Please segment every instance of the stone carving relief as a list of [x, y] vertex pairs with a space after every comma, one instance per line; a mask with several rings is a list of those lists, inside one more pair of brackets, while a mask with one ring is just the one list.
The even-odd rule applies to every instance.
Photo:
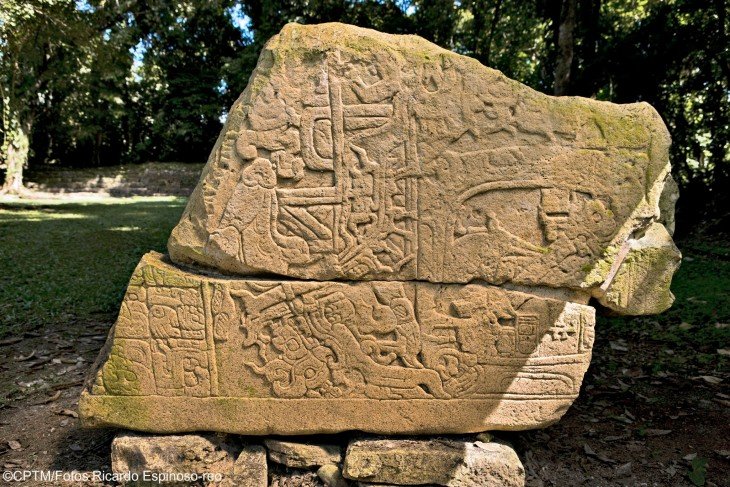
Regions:
[[[477, 69], [463, 58], [435, 48], [421, 59], [386, 42], [374, 49], [354, 49], [345, 42], [325, 48], [310, 47], [302, 38], [289, 39], [282, 32], [280, 42], [301, 43], [308, 54], [278, 62], [262, 60], [267, 69], [255, 74], [257, 81], [232, 111], [232, 118], [209, 164], [209, 171], [169, 243], [172, 259], [182, 263], [196, 263], [239, 274], [276, 274], [309, 279], [468, 281], [478, 279], [494, 284], [510, 283], [576, 289], [587, 288], [586, 277], [608, 253], [606, 249], [647, 223], [647, 213], [655, 213], [659, 195], [652, 185], [663, 186], [668, 138], [655, 113], [646, 105], [619, 106], [574, 99], [554, 99], [531, 91], [486, 68]], [[270, 53], [280, 48], [273, 42]]]
[[[130, 286], [115, 329], [115, 342], [96, 382], [95, 394], [211, 397], [222, 391], [231, 394], [284, 398], [454, 399], [491, 397], [509, 393], [540, 397], [562, 397], [576, 395], [592, 346], [593, 311], [591, 307], [541, 298], [483, 285], [443, 285], [378, 281], [355, 284], [309, 281], [227, 280], [180, 278], [180, 272], [151, 256], [135, 273], [137, 280], [147, 273], [143, 283]], [[219, 371], [225, 351], [238, 355], [238, 360]], [[248, 378], [245, 388], [234, 384]]]
[[616, 105], [591, 100], [544, 96], [468, 59], [414, 37], [392, 36], [340, 24], [313, 26], [288, 25], [266, 45], [245, 92], [235, 104], [186, 209], [168, 242], [169, 256], [147, 253], [132, 276], [118, 319], [80, 401], [81, 418], [95, 424], [161, 432], [218, 431], [246, 434], [306, 434], [357, 430], [381, 433], [460, 433], [545, 426], [559, 419], [575, 398], [590, 360], [594, 336], [594, 308], [586, 304], [592, 296], [618, 313], [659, 313], [672, 304], [669, 285], [680, 256], [662, 222], [671, 220], [671, 194], [659, 202], [668, 175], [668, 133], [655, 111], [646, 104]]

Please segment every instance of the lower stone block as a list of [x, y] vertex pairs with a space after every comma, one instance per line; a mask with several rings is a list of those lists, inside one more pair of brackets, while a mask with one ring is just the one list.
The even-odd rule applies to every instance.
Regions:
[[395, 439], [371, 439], [354, 441], [348, 447], [343, 472], [345, 477], [354, 480], [381, 485], [418, 485], [431, 484], [453, 487], [523, 487], [525, 482], [525, 471], [517, 455], [511, 447], [502, 443], [437, 439], [399, 440]]
[[343, 477], [340, 467], [334, 464], [328, 464], [321, 467], [317, 470], [317, 475], [327, 487], [349, 487], [350, 483]]
[[307, 468], [339, 463], [342, 459], [342, 453], [341, 448], [337, 445], [298, 442], [267, 439], [264, 443], [269, 453], [269, 458], [275, 462], [293, 468]]
[[151, 252], [144, 257], [133, 274], [118, 318], [80, 400], [80, 413], [86, 425], [101, 425], [153, 432], [215, 431], [253, 435], [329, 433], [353, 430], [387, 434], [410, 433], [467, 433], [492, 429], [517, 430], [546, 426], [558, 420], [576, 397], [591, 354], [595, 310], [587, 306], [479, 284], [451, 285], [399, 281], [337, 282], [229, 278], [186, 271], [167, 263], [163, 255]]
[[267, 470], [266, 451], [261, 445], [250, 445], [238, 446], [235, 441], [228, 441], [224, 438], [214, 435], [184, 435], [150, 436], [122, 433], [115, 438], [112, 444], [112, 471], [124, 478], [132, 474], [137, 474], [137, 481], [130, 484], [153, 485], [157, 484], [234, 486], [239, 487], [267, 487]]

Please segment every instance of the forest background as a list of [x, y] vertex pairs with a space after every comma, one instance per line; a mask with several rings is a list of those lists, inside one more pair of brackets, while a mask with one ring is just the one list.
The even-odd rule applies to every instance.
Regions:
[[730, 3], [722, 0], [181, 0], [0, 0], [0, 178], [6, 193], [22, 189], [24, 169], [48, 166], [92, 167], [152, 161], [204, 162], [236, 97], [243, 91], [264, 43], [287, 22], [313, 23], [339, 21], [392, 33], [415, 33], [451, 50], [468, 55], [540, 91], [558, 95], [577, 95], [621, 103], [647, 101], [659, 111], [673, 136], [671, 158], [675, 179], [680, 187], [678, 233], [686, 233], [700, 221], [713, 228], [727, 225], [730, 173]]

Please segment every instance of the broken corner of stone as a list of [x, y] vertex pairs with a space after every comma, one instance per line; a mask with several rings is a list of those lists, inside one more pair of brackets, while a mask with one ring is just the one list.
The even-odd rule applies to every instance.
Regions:
[[681, 256], [671, 237], [677, 193], [668, 162], [669, 135], [657, 112], [646, 103], [619, 105], [582, 98], [545, 96], [476, 62], [413, 36], [394, 36], [342, 24], [288, 25], [267, 43], [247, 87], [233, 107], [181, 219], [169, 238], [168, 255], [146, 254], [132, 275], [118, 318], [81, 396], [80, 409], [86, 424], [170, 434], [209, 431], [251, 435], [287, 435], [360, 431], [382, 434], [438, 434], [540, 428], [556, 422], [576, 398], [591, 356], [595, 317], [590, 298], [619, 314], [659, 314], [673, 303], [669, 285]]

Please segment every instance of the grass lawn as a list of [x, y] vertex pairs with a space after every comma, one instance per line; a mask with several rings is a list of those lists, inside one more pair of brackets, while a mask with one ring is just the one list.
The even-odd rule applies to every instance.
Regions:
[[63, 321], [114, 320], [129, 277], [141, 256], [149, 250], [164, 251], [169, 233], [178, 220], [186, 202], [185, 198], [163, 197], [137, 197], [113, 199], [26, 200], [0, 203], [0, 337], [16, 330], [27, 330]]

